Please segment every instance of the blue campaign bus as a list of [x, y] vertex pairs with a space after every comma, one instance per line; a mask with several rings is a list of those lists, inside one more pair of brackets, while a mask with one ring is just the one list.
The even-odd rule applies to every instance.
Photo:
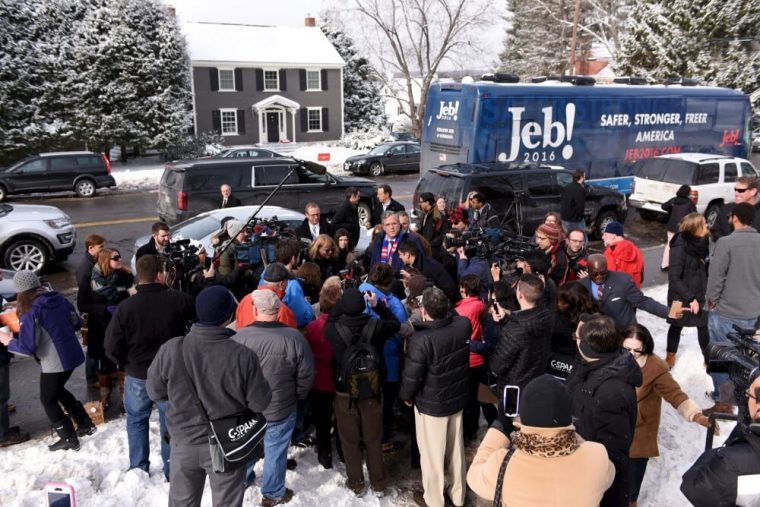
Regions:
[[750, 131], [751, 109], [748, 97], [734, 90], [712, 87], [671, 85], [635, 85], [621, 84], [584, 86], [550, 80], [539, 84], [482, 82], [472, 83], [437, 83], [430, 87], [422, 129], [421, 172], [441, 165], [457, 163], [510, 162], [538, 163], [585, 170], [589, 181], [630, 194], [633, 174], [638, 162], [658, 155], [686, 152], [714, 153], [748, 158], [751, 146]]

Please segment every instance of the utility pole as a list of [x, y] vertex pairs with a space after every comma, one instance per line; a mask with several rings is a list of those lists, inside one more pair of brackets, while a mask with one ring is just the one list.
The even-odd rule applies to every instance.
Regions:
[[574, 13], [572, 32], [570, 54], [570, 75], [574, 75], [576, 71], [575, 69], [576, 61], [576, 49], [577, 29], [579, 20], [580, 10], [580, 0], [575, 0]]

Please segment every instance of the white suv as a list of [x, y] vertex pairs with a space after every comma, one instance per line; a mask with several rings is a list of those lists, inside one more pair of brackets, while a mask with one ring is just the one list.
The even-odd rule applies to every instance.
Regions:
[[642, 218], [649, 220], [656, 219], [658, 214], [667, 214], [660, 205], [674, 197], [680, 185], [689, 185], [692, 191], [690, 197], [695, 204], [698, 212], [703, 213], [709, 226], [713, 225], [723, 204], [734, 202], [734, 182], [741, 176], [758, 176], [757, 171], [749, 161], [741, 158], [721, 155], [694, 153], [683, 153], [656, 157], [642, 161], [637, 167], [634, 175], [633, 190], [628, 200], [630, 206], [638, 209]]
[[17, 271], [26, 269], [38, 272], [49, 262], [65, 260], [74, 250], [76, 239], [76, 233], [69, 217], [61, 210], [53, 206], [0, 203], [0, 264], [7, 269]]

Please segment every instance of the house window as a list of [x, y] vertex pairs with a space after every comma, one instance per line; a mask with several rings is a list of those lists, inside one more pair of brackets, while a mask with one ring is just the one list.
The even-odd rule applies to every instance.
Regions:
[[310, 71], [306, 70], [307, 84], [307, 91], [321, 90], [321, 71]]
[[322, 108], [308, 108], [308, 132], [322, 132]]
[[220, 109], [221, 119], [221, 129], [222, 135], [238, 135], [237, 114], [237, 109]]
[[264, 73], [264, 90], [269, 91], [279, 91], [279, 86], [278, 71], [274, 70], [271, 71], [267, 70]]
[[234, 69], [218, 69], [219, 81], [219, 91], [235, 91]]

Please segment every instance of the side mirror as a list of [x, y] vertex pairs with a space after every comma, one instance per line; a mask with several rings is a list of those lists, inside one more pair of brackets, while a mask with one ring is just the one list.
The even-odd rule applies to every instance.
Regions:
[[386, 152], [385, 157], [390, 158], [391, 158], [395, 155], [394, 154], [390, 152]]

